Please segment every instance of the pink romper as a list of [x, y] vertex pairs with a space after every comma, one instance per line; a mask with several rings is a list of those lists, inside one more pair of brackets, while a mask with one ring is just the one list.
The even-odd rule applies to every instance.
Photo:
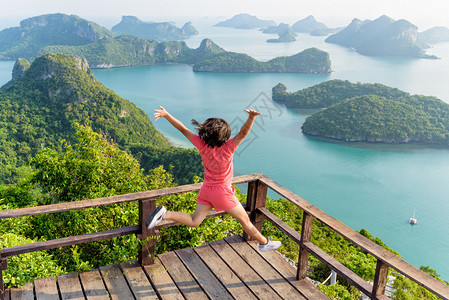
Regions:
[[210, 148], [196, 133], [192, 139], [192, 143], [199, 151], [201, 155], [204, 167], [204, 180], [197, 199], [197, 203], [214, 207], [216, 211], [223, 211], [228, 210], [237, 206], [239, 202], [235, 195], [235, 190], [232, 185], [233, 171], [233, 155], [238, 146], [235, 144], [234, 137], [226, 142], [220, 147]]

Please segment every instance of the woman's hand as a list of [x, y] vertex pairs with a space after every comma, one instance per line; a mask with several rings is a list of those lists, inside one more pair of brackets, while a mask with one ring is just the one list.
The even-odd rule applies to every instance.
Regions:
[[155, 111], [154, 115], [156, 119], [154, 120], [156, 121], [161, 118], [162, 118], [166, 117], [169, 113], [161, 106], [160, 105], [160, 109], [155, 109]]
[[260, 115], [262, 114], [257, 111], [252, 109], [245, 109], [245, 110], [250, 116], [254, 116], [254, 117], [258, 115]]

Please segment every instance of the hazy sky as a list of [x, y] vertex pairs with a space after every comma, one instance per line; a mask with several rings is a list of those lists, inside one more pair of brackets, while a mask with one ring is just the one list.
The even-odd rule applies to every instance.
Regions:
[[[0, 25], [18, 26], [18, 21], [36, 15], [58, 12], [77, 15], [81, 17], [95, 21], [103, 19], [115, 20], [117, 24], [123, 15], [134, 15], [145, 21], [166, 21], [185, 18], [206, 16], [211, 17], [219, 16], [227, 18], [239, 13], [248, 13], [263, 19], [269, 18], [277, 22], [293, 22], [311, 15], [328, 26], [346, 26], [353, 18], [366, 19], [374, 19], [384, 14], [394, 19], [406, 19], [419, 27], [420, 31], [436, 26], [444, 26], [449, 27], [449, 0], [339, 0], [219, 0], [119, 0], [13, 0], [2, 5], [0, 12]], [[105, 26], [110, 24], [99, 24]]]

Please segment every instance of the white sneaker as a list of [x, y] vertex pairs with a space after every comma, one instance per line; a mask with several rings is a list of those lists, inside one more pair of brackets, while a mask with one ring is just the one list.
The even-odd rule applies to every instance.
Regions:
[[282, 243], [279, 241], [272, 241], [272, 239], [273, 238], [269, 237], [266, 239], [268, 240], [267, 244], [263, 245], [264, 244], [259, 244], [259, 250], [263, 252], [265, 251], [274, 250], [280, 247]]
[[148, 229], [151, 229], [161, 222], [163, 219], [163, 217], [167, 211], [167, 209], [163, 206], [158, 206], [151, 214], [148, 218], [146, 222], [146, 225]]

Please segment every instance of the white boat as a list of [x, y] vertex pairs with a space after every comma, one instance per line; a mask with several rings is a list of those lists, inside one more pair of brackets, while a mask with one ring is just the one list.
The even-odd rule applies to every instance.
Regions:
[[414, 217], [410, 218], [409, 223], [412, 225], [417, 225], [418, 223], [417, 219], [415, 217], [415, 208], [413, 212], [413, 216]]

